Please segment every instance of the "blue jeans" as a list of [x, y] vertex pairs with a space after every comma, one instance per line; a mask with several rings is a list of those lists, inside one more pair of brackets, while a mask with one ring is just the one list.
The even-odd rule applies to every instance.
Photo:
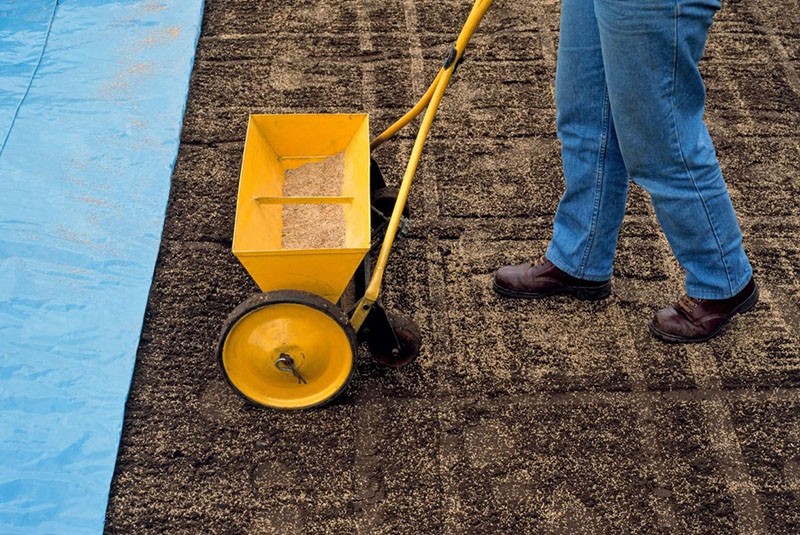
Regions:
[[742, 236], [708, 131], [703, 121], [705, 90], [698, 68], [714, 13], [720, 8], [720, 0], [562, 0], [556, 79], [557, 132], [561, 143], [566, 189], [555, 214], [553, 239], [545, 255], [551, 262], [574, 277], [598, 281], [610, 279], [619, 231], [625, 211], [629, 177], [649, 193], [658, 220], [679, 263], [686, 272], [686, 291], [691, 298], [725, 299], [741, 291], [753, 274], [742, 244]]

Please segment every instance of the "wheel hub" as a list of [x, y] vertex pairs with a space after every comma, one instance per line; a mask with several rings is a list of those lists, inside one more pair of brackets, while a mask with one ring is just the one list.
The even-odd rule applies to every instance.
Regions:
[[299, 372], [292, 356], [287, 353], [281, 353], [279, 357], [275, 361], [275, 365], [277, 369], [283, 372], [289, 372], [297, 378], [300, 384], [307, 384], [307, 382], [303, 376]]

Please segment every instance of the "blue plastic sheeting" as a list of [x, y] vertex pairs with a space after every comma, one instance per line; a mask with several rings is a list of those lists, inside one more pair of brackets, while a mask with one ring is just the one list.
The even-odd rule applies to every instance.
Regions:
[[0, 0], [0, 533], [101, 533], [140, 333], [158, 250], [203, 8], [203, 0]]

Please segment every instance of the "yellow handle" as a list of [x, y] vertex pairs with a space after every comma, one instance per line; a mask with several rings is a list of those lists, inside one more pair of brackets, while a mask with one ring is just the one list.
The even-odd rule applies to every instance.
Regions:
[[399, 191], [376, 264], [364, 295], [358, 304], [351, 319], [351, 323], [356, 331], [361, 327], [373, 304], [377, 301], [389, 254], [398, 230], [401, 217], [406, 204], [412, 181], [420, 160], [423, 147], [439, 105], [457, 64], [483, 16], [491, 5], [493, 0], [476, 0], [464, 26], [454, 46], [455, 56], [448, 66], [441, 68], [434, 81], [419, 103], [403, 117], [372, 142], [373, 148], [388, 139], [420, 113], [422, 109], [426, 108]]
[[[441, 80], [442, 75], [445, 69], [441, 68], [434, 80], [426, 92], [416, 105], [403, 116], [378, 136], [372, 140], [370, 146], [371, 150], [375, 150], [386, 141], [392, 138], [405, 126], [415, 118], [427, 107], [431, 100], [435, 90]], [[493, 0], [477, 0], [473, 7], [455, 46], [457, 55], [453, 63], [457, 65], [458, 62], [462, 56], [467, 44], [483, 16], [491, 5]]]

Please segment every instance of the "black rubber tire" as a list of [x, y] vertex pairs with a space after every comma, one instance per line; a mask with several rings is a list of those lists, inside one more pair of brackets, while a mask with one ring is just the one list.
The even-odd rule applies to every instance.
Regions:
[[[339, 396], [346, 388], [349, 383], [356, 368], [358, 344], [356, 334], [346, 314], [340, 308], [321, 296], [308, 292], [296, 290], [279, 290], [254, 295], [248, 298], [234, 309], [225, 320], [217, 343], [216, 352], [217, 362], [226, 381], [232, 389], [249, 403], [258, 407], [282, 411], [305, 410], [323, 406]], [[301, 304], [320, 311], [328, 315], [342, 328], [346, 335], [350, 346], [353, 362], [350, 373], [344, 383], [335, 393], [318, 404], [298, 409], [286, 409], [264, 405], [242, 393], [230, 379], [223, 363], [223, 349], [228, 335], [232, 328], [243, 318], [252, 312], [264, 307], [282, 303]]]
[[421, 346], [421, 335], [418, 327], [412, 319], [405, 315], [386, 311], [387, 318], [395, 332], [396, 337], [400, 343], [400, 353], [396, 356], [382, 354], [373, 350], [373, 345], [368, 338], [367, 343], [373, 358], [378, 362], [388, 367], [397, 368], [405, 366], [413, 362], [418, 357]]

